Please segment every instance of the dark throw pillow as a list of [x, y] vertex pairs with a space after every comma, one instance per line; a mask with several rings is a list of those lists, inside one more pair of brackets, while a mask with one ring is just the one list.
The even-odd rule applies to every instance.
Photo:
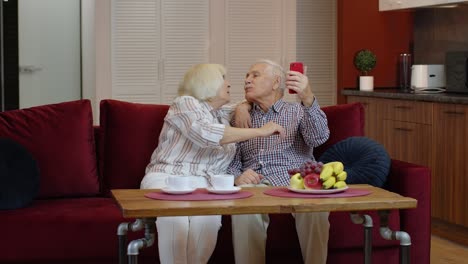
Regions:
[[24, 207], [30, 204], [38, 194], [39, 190], [39, 171], [36, 162], [28, 151], [24, 147], [12, 140], [8, 139], [0, 138], [0, 210], [16, 209]]
[[350, 184], [369, 184], [374, 186], [381, 187], [385, 184], [390, 169], [391, 161], [390, 157], [383, 146], [377, 142], [367, 137], [350, 137], [335, 144], [323, 153], [319, 160], [325, 163], [335, 161], [340, 161], [344, 164], [345, 170], [348, 175], [346, 182]]

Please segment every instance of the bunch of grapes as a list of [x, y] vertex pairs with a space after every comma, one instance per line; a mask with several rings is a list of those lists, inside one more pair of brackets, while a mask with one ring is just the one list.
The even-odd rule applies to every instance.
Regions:
[[312, 161], [314, 160], [309, 160], [304, 163], [298, 168], [289, 169], [288, 172], [289, 176], [292, 176], [297, 173], [300, 173], [302, 177], [304, 177], [309, 174], [313, 173], [320, 174], [321, 170], [322, 170], [323, 164], [322, 162]]

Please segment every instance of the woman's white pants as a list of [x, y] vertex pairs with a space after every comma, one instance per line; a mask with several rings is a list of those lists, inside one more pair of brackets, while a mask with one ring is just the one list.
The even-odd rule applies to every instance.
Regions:
[[[158, 245], [160, 260], [161, 264], [202, 264], [207, 263], [215, 248], [219, 229], [221, 226], [221, 215], [211, 215], [209, 216], [188, 216], [166, 217], [158, 217], [156, 223], [158, 238]], [[145, 189], [162, 188], [166, 186], [165, 181], [167, 174], [157, 173], [150, 173], [145, 176], [141, 184], [141, 189]], [[194, 176], [192, 182], [199, 188], [208, 186], [205, 178]]]

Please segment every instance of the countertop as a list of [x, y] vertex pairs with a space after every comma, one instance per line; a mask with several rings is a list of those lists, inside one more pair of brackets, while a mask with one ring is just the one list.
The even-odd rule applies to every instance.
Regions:
[[377, 88], [372, 91], [361, 91], [357, 89], [346, 89], [342, 90], [342, 95], [349, 96], [356, 96], [371, 97], [393, 99], [398, 99], [419, 101], [436, 102], [444, 103], [463, 104], [468, 104], [468, 94], [448, 93], [434, 93], [430, 94], [424, 93], [416, 93], [412, 91], [405, 91], [393, 88]]

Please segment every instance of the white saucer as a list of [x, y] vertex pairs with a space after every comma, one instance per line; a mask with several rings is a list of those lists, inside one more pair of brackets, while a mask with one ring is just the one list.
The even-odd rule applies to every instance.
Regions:
[[195, 192], [195, 188], [180, 190], [171, 189], [166, 187], [161, 189], [162, 191], [162, 192], [170, 194], [185, 194], [192, 193], [194, 190]]
[[238, 187], [234, 186], [233, 188], [227, 189], [215, 189], [212, 187], [207, 187], [206, 190], [211, 193], [220, 194], [228, 194], [235, 193], [241, 190], [241, 187]]
[[348, 189], [349, 188], [347, 185], [346, 187], [338, 189], [327, 189], [323, 190], [313, 189], [297, 189], [289, 187], [288, 188], [289, 190], [297, 193], [316, 194], [330, 194], [335, 193], [342, 192]]

